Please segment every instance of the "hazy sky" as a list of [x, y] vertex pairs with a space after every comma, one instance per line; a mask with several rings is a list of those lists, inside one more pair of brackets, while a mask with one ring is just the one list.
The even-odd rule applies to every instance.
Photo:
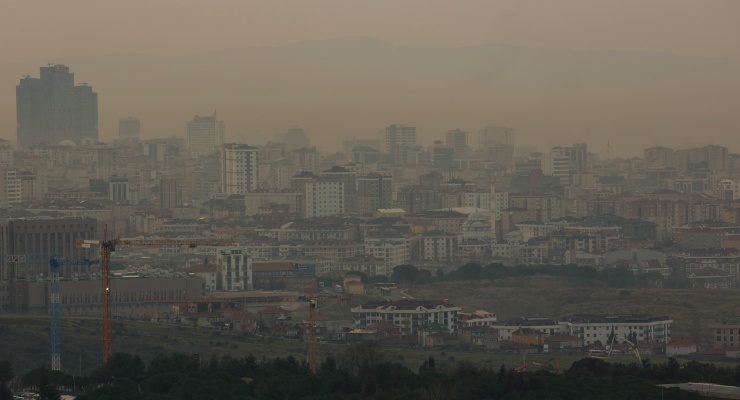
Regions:
[[[740, 151], [740, 114], [740, 85], [730, 69], [713, 77], [714, 61], [727, 65], [740, 61], [740, 0], [375, 0], [371, 1], [335, 0], [0, 0], [0, 101], [0, 137], [15, 139], [15, 88], [21, 75], [38, 76], [38, 67], [49, 62], [67, 62], [78, 82], [89, 81], [100, 95], [100, 136], [103, 141], [116, 137], [118, 117], [133, 115], [142, 117], [144, 139], [156, 135], [184, 135], [185, 120], [217, 108], [227, 127], [227, 136], [256, 133], [268, 135], [294, 125], [305, 127], [318, 146], [338, 145], [336, 138], [348, 135], [367, 137], [389, 123], [408, 123], [419, 127], [421, 143], [428, 144], [452, 127], [473, 131], [490, 124], [507, 124], [521, 131], [522, 142], [551, 145], [588, 140], [602, 153], [608, 140], [630, 132], [628, 141], [611, 140], [614, 154], [639, 154], [640, 146], [660, 144], [679, 146], [719, 143]], [[487, 44], [506, 44], [538, 48], [674, 53], [682, 56], [724, 58], [719, 60], [661, 58], [660, 70], [652, 70], [652, 55], [620, 52], [615, 60], [641, 59], [638, 70], [611, 68], [611, 55], [539, 51], [549, 65], [531, 65], [521, 58], [507, 70], [505, 57], [479, 72], [473, 64], [457, 68], [454, 51], [445, 60], [435, 60], [437, 76], [418, 76], [419, 72], [434, 68], [408, 61], [419, 69], [405, 75], [383, 65], [395, 56], [377, 52], [388, 59], [364, 59], [362, 68], [341, 61], [349, 52], [361, 59], [363, 49], [342, 49], [329, 60], [304, 59], [292, 52], [291, 60], [313, 63], [315, 76], [306, 79], [306, 71], [283, 68], [276, 57], [265, 61], [264, 79], [251, 82], [241, 69], [231, 73], [231, 82], [218, 83], [227, 68], [244, 66], [218, 64], [218, 54], [210, 64], [183, 56], [215, 50], [278, 46], [297, 42], [353, 37], [372, 37], [411, 51], [410, 45], [425, 44], [459, 47]], [[139, 70], [137, 66], [108, 64], [118, 59], [128, 62], [137, 57], [83, 57], [134, 53], [167, 56]], [[409, 97], [385, 101], [397, 78], [397, 87], [406, 85]], [[193, 63], [188, 73], [172, 74], [180, 61]], [[471, 71], [488, 80], [470, 84]], [[357, 71], [364, 71], [373, 80], [358, 79]], [[346, 90], [344, 99], [333, 94]], [[458, 99], [436, 96], [440, 92]], [[332, 83], [331, 88], [313, 86]]]
[[189, 54], [213, 49], [270, 46], [308, 40], [316, 40], [358, 35], [374, 37], [395, 44], [441, 44], [455, 46], [496, 43], [555, 48], [654, 51], [703, 56], [740, 58], [740, 0], [522, 0], [384, 0], [362, 1], [340, 0], [74, 0], [0, 0], [0, 63], [7, 63], [74, 55], [125, 53], [142, 53], [162, 55]]

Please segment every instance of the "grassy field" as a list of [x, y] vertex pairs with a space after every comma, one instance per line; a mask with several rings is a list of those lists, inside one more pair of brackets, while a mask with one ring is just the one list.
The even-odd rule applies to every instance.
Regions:
[[641, 289], [611, 289], [571, 284], [561, 278], [544, 276], [535, 276], [493, 281], [466, 281], [437, 283], [408, 289], [407, 293], [417, 298], [434, 299], [443, 297], [466, 310], [482, 309], [496, 313], [499, 319], [524, 316], [558, 318], [578, 313], [605, 314], [667, 315], [673, 319], [672, 338], [687, 337], [706, 340], [709, 336], [708, 324], [727, 317], [740, 315], [740, 290], [665, 289], [661, 288]]
[[[173, 325], [158, 324], [144, 321], [114, 321], [114, 350], [136, 354], [147, 360], [158, 354], [174, 352], [203, 355], [205, 360], [214, 354], [220, 356], [226, 354], [239, 357], [251, 354], [259, 358], [285, 357], [291, 355], [300, 360], [308, 359], [308, 347], [306, 343], [202, 329]], [[7, 344], [0, 347], [0, 360], [10, 360], [19, 374], [40, 366], [50, 366], [49, 318], [38, 316], [5, 315], [0, 315], [0, 343]], [[61, 322], [62, 346], [62, 365], [64, 371], [75, 374], [86, 374], [99, 365], [101, 358], [100, 333], [100, 321], [95, 319], [64, 318]], [[547, 355], [514, 355], [398, 348], [383, 350], [388, 360], [400, 362], [414, 370], [430, 357], [434, 357], [438, 368], [451, 367], [461, 361], [495, 369], [501, 366], [515, 367], [526, 361], [536, 361], [543, 362], [552, 357]], [[319, 359], [329, 356], [338, 356], [344, 349], [344, 345], [318, 344], [317, 353]], [[566, 368], [581, 357], [575, 356], [558, 356], [561, 367]]]
[[[576, 313], [619, 314], [657, 314], [670, 316], [674, 321], [672, 333], [674, 339], [682, 336], [706, 339], [710, 322], [729, 316], [740, 315], [740, 291], [681, 290], [659, 289], [620, 290], [573, 285], [557, 278], [540, 276], [494, 281], [447, 282], [411, 288], [407, 292], [415, 297], [429, 299], [446, 298], [466, 310], [484, 309], [495, 313], [501, 318], [524, 316], [536, 316], [557, 318]], [[146, 321], [123, 320], [114, 322], [114, 350], [136, 354], [147, 360], [160, 353], [176, 352], [193, 354], [242, 356], [252, 354], [259, 358], [293, 356], [299, 359], [307, 359], [308, 345], [303, 343], [175, 325], [159, 324]], [[50, 364], [50, 330], [48, 317], [0, 314], [0, 360], [12, 360], [18, 373]], [[61, 322], [63, 370], [72, 373], [86, 373], [99, 365], [101, 358], [100, 319], [63, 318]], [[435, 357], [436, 364], [441, 367], [452, 365], [459, 361], [467, 361], [482, 366], [497, 368], [501, 365], [512, 367], [523, 364], [523, 356], [449, 351], [445, 352], [415, 349], [387, 349], [387, 357], [415, 369], [431, 356]], [[337, 304], [328, 304], [318, 313], [335, 318], [350, 318], [349, 310]], [[320, 344], [317, 349], [319, 358], [341, 353], [344, 346]], [[561, 366], [567, 369], [578, 357], [558, 356]], [[551, 357], [545, 354], [527, 356], [526, 361], [543, 362]], [[354, 303], [370, 300], [369, 295], [354, 299]], [[622, 360], [632, 362], [626, 355]]]

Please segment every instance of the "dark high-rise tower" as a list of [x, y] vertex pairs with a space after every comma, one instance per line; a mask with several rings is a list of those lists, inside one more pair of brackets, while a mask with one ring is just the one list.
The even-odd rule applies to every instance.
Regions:
[[69, 73], [69, 68], [64, 65], [50, 65], [40, 68], [40, 78], [32, 78], [28, 76], [22, 79], [16, 87], [17, 127], [18, 144], [22, 147], [26, 147], [41, 143], [56, 144], [64, 140], [71, 140], [78, 144], [82, 143], [83, 139], [98, 139], [98, 122], [97, 93], [93, 92], [91, 87], [86, 84], [75, 87], [74, 80], [74, 74]]

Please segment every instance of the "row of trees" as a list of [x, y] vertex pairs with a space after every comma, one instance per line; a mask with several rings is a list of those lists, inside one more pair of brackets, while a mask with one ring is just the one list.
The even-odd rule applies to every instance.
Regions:
[[572, 264], [544, 266], [521, 266], [511, 267], [498, 263], [494, 263], [483, 266], [477, 263], [468, 263], [445, 275], [441, 269], [434, 274], [427, 270], [406, 264], [394, 267], [391, 277], [379, 276], [369, 277], [360, 272], [349, 272], [353, 274], [360, 275], [365, 283], [393, 282], [407, 287], [415, 285], [446, 281], [477, 280], [496, 280], [517, 277], [522, 277], [542, 275], [560, 277], [576, 283], [613, 288], [632, 288], [655, 287], [657, 283], [670, 288], [689, 287], [690, 283], [685, 279], [678, 277], [666, 278], [656, 272], [635, 275], [630, 271], [622, 268], [598, 270], [592, 267]]
[[[216, 357], [204, 361], [195, 356], [176, 354], [156, 356], [147, 366], [138, 356], [118, 353], [87, 377], [77, 378], [43, 369], [31, 371], [23, 377], [24, 385], [38, 387], [67, 386], [73, 379], [85, 392], [78, 400], [146, 400], [169, 399], [201, 400], [214, 399], [425, 399], [620, 399], [628, 398], [651, 399], [699, 399], [698, 394], [672, 389], [662, 389], [655, 384], [696, 381], [740, 386], [740, 366], [732, 368], [694, 362], [681, 365], [673, 359], [661, 364], [611, 364], [599, 359], [584, 359], [575, 363], [560, 376], [547, 371], [519, 372], [501, 367], [497, 369], [475, 367], [468, 363], [448, 364], [440, 368], [431, 356], [415, 371], [388, 360], [376, 345], [368, 342], [348, 347], [336, 357], [325, 358], [316, 375], [312, 374], [307, 363], [291, 357], [259, 360], [252, 356], [234, 358], [230, 356]], [[7, 380], [13, 372], [1, 374], [8, 369], [0, 362], [0, 379]], [[44, 400], [59, 398], [58, 394], [46, 392]], [[0, 400], [13, 398], [0, 393]]]

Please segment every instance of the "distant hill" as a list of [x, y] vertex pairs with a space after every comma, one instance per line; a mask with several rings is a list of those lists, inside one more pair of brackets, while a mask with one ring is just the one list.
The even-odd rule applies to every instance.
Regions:
[[22, 75], [38, 76], [38, 67], [49, 62], [68, 64], [78, 83], [87, 81], [99, 93], [100, 127], [102, 139], [117, 137], [117, 119], [126, 116], [140, 116], [144, 137], [184, 136], [186, 122], [194, 115], [217, 112], [226, 125], [227, 139], [236, 140], [245, 135], [247, 140], [271, 139], [273, 133], [295, 125], [305, 128], [314, 144], [337, 149], [340, 137], [374, 137], [377, 131], [394, 122], [415, 125], [422, 143], [442, 138], [447, 129], [460, 128], [471, 132], [470, 143], [477, 143], [477, 129], [489, 125], [505, 125], [518, 128], [520, 143], [537, 144], [542, 150], [552, 145], [588, 141], [590, 150], [604, 154], [609, 139], [613, 154], [639, 155], [644, 147], [660, 143], [675, 146], [701, 145], [716, 142], [740, 151], [740, 63], [733, 60], [683, 57], [669, 54], [559, 50], [493, 45], [455, 48], [436, 46], [398, 46], [367, 38], [355, 37], [266, 48], [227, 49], [182, 56], [123, 55], [69, 57], [18, 64], [0, 64], [0, 138], [15, 139], [15, 87]]

